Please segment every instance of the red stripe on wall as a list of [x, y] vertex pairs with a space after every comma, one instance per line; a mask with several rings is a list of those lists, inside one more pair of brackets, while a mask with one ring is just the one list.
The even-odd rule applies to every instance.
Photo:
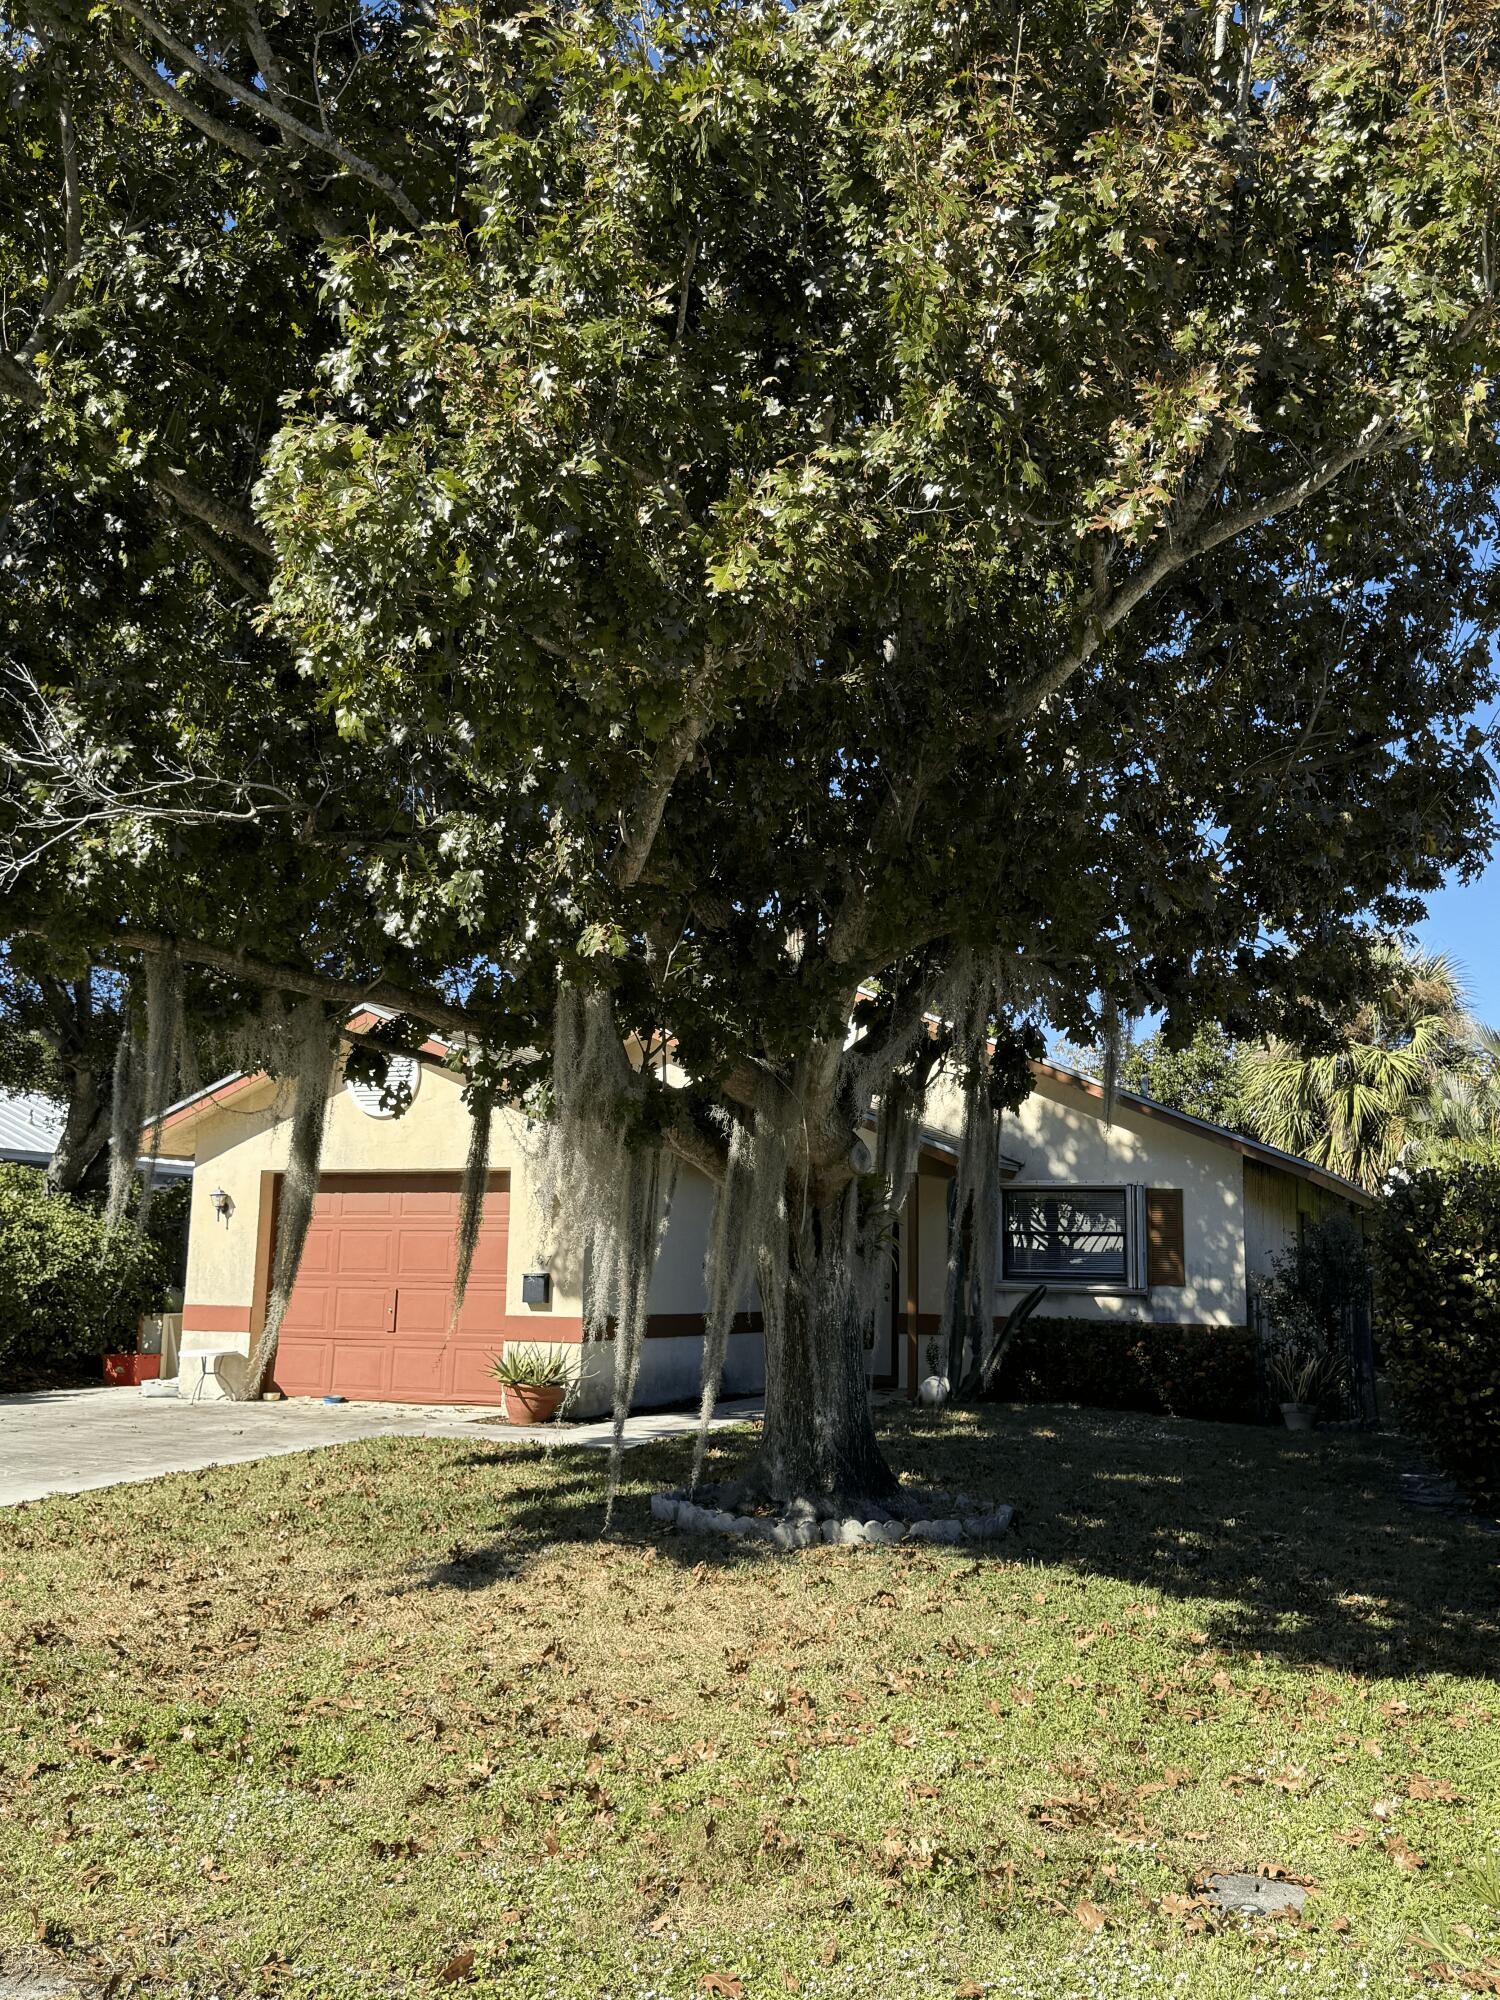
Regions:
[[249, 1307], [187, 1304], [183, 1309], [183, 1333], [247, 1333], [251, 1331], [252, 1313]]

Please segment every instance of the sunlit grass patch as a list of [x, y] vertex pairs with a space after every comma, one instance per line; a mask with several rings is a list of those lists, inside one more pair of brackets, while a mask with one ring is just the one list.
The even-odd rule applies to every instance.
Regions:
[[[1500, 1932], [1471, 1864], [1500, 1843], [1495, 1543], [1473, 1525], [1404, 1510], [1382, 1445], [1056, 1409], [885, 1420], [892, 1459], [913, 1476], [1015, 1500], [1021, 1525], [1001, 1551], [820, 1548], [791, 1556], [652, 1529], [644, 1496], [685, 1476], [683, 1445], [632, 1453], [616, 1532], [602, 1538], [602, 1465], [595, 1454], [392, 1439], [39, 1504], [0, 1515], [0, 1923], [16, 1948], [44, 1937], [70, 1961], [163, 1991], [332, 1995], [465, 1990], [514, 1996], [771, 1995], [1247, 1996], [1388, 1994], [1434, 1964], [1478, 1980]], [[1313, 1884], [1302, 1921], [1219, 1923], [1198, 1894], [1208, 1871], [1264, 1867]], [[747, 1438], [718, 1440], [710, 1476], [728, 1476]]]

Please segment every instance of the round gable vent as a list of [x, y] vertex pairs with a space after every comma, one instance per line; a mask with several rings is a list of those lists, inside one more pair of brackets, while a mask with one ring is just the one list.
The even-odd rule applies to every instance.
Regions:
[[[415, 1056], [394, 1055], [389, 1058], [386, 1083], [383, 1087], [373, 1083], [351, 1079], [346, 1081], [346, 1090], [365, 1114], [375, 1118], [389, 1118], [398, 1115], [398, 1105], [390, 1101], [390, 1093], [400, 1091], [409, 1099], [415, 1097], [419, 1083], [421, 1065]], [[383, 1092], [388, 1099], [382, 1103]]]

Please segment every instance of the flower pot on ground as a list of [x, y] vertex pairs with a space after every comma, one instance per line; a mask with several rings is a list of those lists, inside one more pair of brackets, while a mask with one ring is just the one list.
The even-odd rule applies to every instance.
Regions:
[[539, 1348], [522, 1346], [507, 1349], [494, 1360], [491, 1372], [502, 1388], [502, 1411], [507, 1421], [516, 1424], [542, 1424], [555, 1417], [571, 1386], [570, 1372], [560, 1355]]
[[1277, 1398], [1288, 1431], [1312, 1432], [1322, 1397], [1338, 1388], [1339, 1362], [1323, 1330], [1316, 1326], [1300, 1304], [1277, 1299], [1274, 1286], [1265, 1288], [1271, 1295], [1272, 1336], [1265, 1349], [1267, 1377], [1272, 1394]]
[[539, 1385], [507, 1384], [502, 1389], [502, 1410], [508, 1422], [520, 1425], [542, 1424], [554, 1419], [566, 1392], [561, 1385]]
[[145, 1381], [159, 1378], [161, 1366], [161, 1354], [129, 1353], [111, 1353], [103, 1355], [103, 1374], [105, 1383], [114, 1386], [137, 1386]]

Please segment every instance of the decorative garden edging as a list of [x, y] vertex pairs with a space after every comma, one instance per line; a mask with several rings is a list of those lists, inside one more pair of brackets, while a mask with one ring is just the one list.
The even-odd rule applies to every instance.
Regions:
[[[653, 1494], [650, 1504], [653, 1520], [690, 1534], [719, 1534], [734, 1538], [765, 1541], [778, 1548], [791, 1550], [823, 1543], [851, 1546], [886, 1546], [905, 1541], [953, 1544], [998, 1541], [1009, 1532], [1015, 1509], [1005, 1502], [983, 1510], [967, 1494], [929, 1493], [916, 1497], [900, 1496], [866, 1516], [844, 1513], [837, 1501], [794, 1500], [774, 1513], [739, 1512], [752, 1498], [745, 1487], [732, 1485], [700, 1487], [695, 1494], [684, 1488]], [[930, 1511], [943, 1503], [955, 1511], [939, 1515]]]

